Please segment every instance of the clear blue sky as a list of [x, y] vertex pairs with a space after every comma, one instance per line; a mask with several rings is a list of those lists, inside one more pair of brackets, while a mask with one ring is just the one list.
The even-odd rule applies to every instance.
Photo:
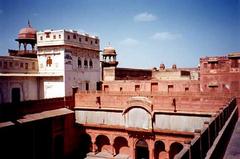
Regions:
[[146, 68], [159, 67], [160, 63], [164, 63], [169, 68], [174, 62], [179, 67], [194, 67], [198, 65], [200, 57], [205, 56], [220, 55], [224, 55], [230, 52], [240, 51], [240, 33], [239, 13], [240, 5], [238, 0], [135, 0], [55, 0], [0, 0], [0, 55], [7, 55], [7, 49], [17, 49], [17, 44], [14, 40], [17, 36], [19, 30], [27, 25], [28, 18], [31, 22], [32, 26], [38, 30], [53, 29], [71, 29], [86, 32], [100, 37], [102, 50], [110, 42], [112, 46], [116, 48], [120, 67], [135, 67]]

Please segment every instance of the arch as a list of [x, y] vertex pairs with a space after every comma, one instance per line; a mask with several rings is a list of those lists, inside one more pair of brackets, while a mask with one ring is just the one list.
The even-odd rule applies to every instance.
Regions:
[[92, 140], [90, 135], [88, 134], [81, 134], [79, 137], [80, 142], [78, 143], [80, 143], [79, 150], [80, 154], [80, 158], [85, 158], [87, 154], [87, 153], [92, 151], [92, 143], [91, 139]]
[[135, 157], [138, 159], [149, 159], [149, 154], [148, 145], [146, 141], [144, 140], [138, 140], [135, 145]]
[[155, 142], [154, 147], [154, 157], [155, 159], [164, 158], [162, 157], [164, 154], [165, 151], [166, 153], [165, 149], [165, 145], [163, 141], [158, 140], [158, 141]]
[[110, 145], [110, 141], [108, 137], [104, 135], [98, 135], [96, 138], [96, 142], [95, 143], [97, 147], [97, 151], [100, 152], [102, 151], [104, 146], [106, 145]]
[[180, 152], [183, 148], [183, 145], [181, 143], [175, 142], [171, 144], [169, 152], [169, 159], [174, 159], [174, 156]]
[[81, 58], [79, 56], [78, 58], [78, 68], [81, 68], [82, 66]]
[[87, 68], [88, 66], [88, 62], [86, 58], [84, 61], [84, 67]]
[[114, 139], [114, 144], [113, 145], [115, 149], [116, 154], [122, 153], [126, 153], [125, 150], [126, 152], [126, 148], [124, 151], [124, 148], [129, 147], [128, 144], [128, 143], [127, 139], [121, 136], [119, 136]]
[[123, 114], [124, 114], [130, 110], [132, 108], [136, 107], [140, 107], [144, 109], [151, 115], [152, 109], [152, 103], [148, 98], [140, 96], [136, 96], [138, 97], [131, 97], [127, 102], [127, 107], [124, 109]]
[[135, 106], [131, 107], [124, 115], [125, 127], [128, 128], [135, 128], [148, 129], [146, 130], [152, 129], [152, 117], [150, 113], [147, 110], [140, 106]]
[[93, 67], [93, 63], [91, 59], [90, 59], [89, 63], [89, 67], [92, 68]]

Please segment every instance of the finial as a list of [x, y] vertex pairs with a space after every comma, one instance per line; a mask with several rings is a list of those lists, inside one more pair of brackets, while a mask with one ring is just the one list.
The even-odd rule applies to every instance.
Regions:
[[108, 42], [108, 46], [111, 46], [110, 43], [111, 42]]
[[28, 27], [31, 27], [30, 20], [28, 20]]

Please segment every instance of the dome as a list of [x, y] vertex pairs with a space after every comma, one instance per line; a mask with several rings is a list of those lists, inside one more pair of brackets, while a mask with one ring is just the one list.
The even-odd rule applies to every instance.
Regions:
[[109, 46], [109, 47], [104, 48], [103, 53], [103, 55], [116, 55], [116, 51], [113, 47]]
[[164, 63], [160, 64], [160, 69], [164, 70], [165, 69], [165, 65], [163, 64]]
[[18, 35], [18, 39], [34, 39], [35, 41], [36, 37], [36, 33], [37, 31], [33, 28], [31, 27], [30, 23], [28, 23], [28, 27], [23, 28], [19, 31]]

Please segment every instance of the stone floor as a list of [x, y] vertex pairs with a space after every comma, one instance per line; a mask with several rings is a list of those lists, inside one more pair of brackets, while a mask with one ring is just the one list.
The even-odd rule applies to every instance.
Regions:
[[229, 143], [227, 147], [227, 149], [224, 156], [224, 159], [240, 159], [240, 117], [237, 122], [234, 130]]

